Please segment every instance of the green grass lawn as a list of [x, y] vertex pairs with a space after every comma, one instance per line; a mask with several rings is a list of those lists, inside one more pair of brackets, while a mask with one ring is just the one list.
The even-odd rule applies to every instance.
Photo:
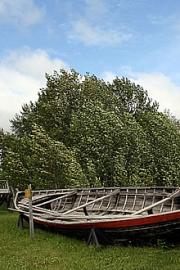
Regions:
[[76, 269], [85, 270], [108, 269], [113, 270], [117, 269], [130, 270], [154, 269], [161, 270], [167, 269], [171, 270], [175, 269], [180, 270], [180, 247], [168, 249], [164, 249], [160, 247], [148, 247], [144, 248], [130, 247], [113, 247], [103, 248], [87, 247], [85, 243], [77, 240], [71, 239], [61, 235], [39, 230], [35, 230], [35, 239], [30, 241], [28, 228], [21, 230], [17, 228], [17, 215], [1, 209], [0, 216], [0, 270], [11, 269], [45, 269], [76, 270]]

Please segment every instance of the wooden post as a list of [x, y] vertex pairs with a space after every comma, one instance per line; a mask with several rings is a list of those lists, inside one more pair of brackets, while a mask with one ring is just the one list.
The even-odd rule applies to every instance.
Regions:
[[28, 188], [25, 192], [25, 198], [26, 196], [29, 200], [29, 226], [30, 238], [33, 239], [34, 237], [34, 225], [33, 216], [32, 201], [32, 188], [30, 183], [28, 187]]

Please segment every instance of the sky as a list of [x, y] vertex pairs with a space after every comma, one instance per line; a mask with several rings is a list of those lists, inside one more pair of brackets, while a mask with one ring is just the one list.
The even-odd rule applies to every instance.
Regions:
[[0, 128], [9, 131], [10, 127], [9, 119], [13, 118], [15, 114], [19, 113], [23, 104], [37, 100], [39, 89], [45, 87], [45, 73], [52, 74], [54, 70], [67, 69], [73, 68], [82, 74], [88, 72], [111, 82], [115, 76], [127, 77], [147, 90], [151, 98], [159, 102], [161, 111], [170, 110], [171, 114], [180, 119], [180, 31], [180, 0], [74, 0], [0, 0]]

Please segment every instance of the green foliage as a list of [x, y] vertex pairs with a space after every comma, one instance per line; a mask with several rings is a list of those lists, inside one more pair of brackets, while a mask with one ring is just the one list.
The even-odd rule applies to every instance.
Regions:
[[2, 166], [4, 174], [14, 186], [25, 186], [30, 180], [35, 187], [97, 186], [140, 185], [179, 185], [180, 173], [180, 144], [179, 121], [167, 114], [159, 113], [157, 102], [153, 102], [143, 88], [131, 82], [126, 78], [116, 78], [111, 84], [99, 79], [95, 76], [87, 74], [82, 76], [72, 69], [69, 73], [63, 69], [59, 73], [55, 72], [52, 76], [46, 74], [47, 84], [46, 88], [41, 89], [37, 102], [23, 105], [21, 113], [12, 120], [13, 134], [3, 134], [0, 144], [3, 153]]
[[[89, 174], [89, 166], [99, 180], [101, 185], [116, 185], [121, 183], [125, 181], [126, 173], [123, 168], [124, 158], [122, 151], [122, 143], [120, 143], [121, 139], [122, 129], [122, 124], [117, 115], [112, 111], [105, 111], [100, 103], [96, 102], [92, 103], [88, 102], [80, 111], [73, 115], [72, 120], [70, 132], [70, 143], [74, 150], [78, 159], [88, 178]], [[90, 177], [89, 181], [91, 186], [93, 186], [95, 178]]]
[[28, 185], [28, 183], [32, 183], [34, 187], [38, 188], [43, 187], [57, 187], [62, 188], [70, 186], [74, 186], [87, 185], [86, 178], [83, 173], [80, 166], [77, 162], [72, 151], [67, 149], [63, 143], [53, 140], [45, 133], [43, 129], [34, 125], [32, 129], [32, 134], [20, 137], [16, 137], [13, 135], [9, 135], [6, 144], [6, 154], [3, 159], [3, 166], [4, 170], [8, 172], [9, 180], [10, 184], [16, 187], [22, 188]]
[[158, 103], [155, 101], [154, 103], [149, 97], [147, 91], [146, 91], [141, 87], [132, 82], [126, 78], [121, 79], [117, 77], [110, 86], [113, 92], [116, 96], [120, 106], [120, 109], [130, 113], [136, 116], [137, 115], [143, 111], [149, 111], [156, 112], [158, 108]]
[[146, 132], [148, 141], [149, 141], [152, 155], [152, 159], [150, 160], [152, 173], [154, 177], [154, 182], [160, 185], [166, 184], [167, 185], [179, 185], [180, 173], [180, 135], [175, 124], [164, 114], [158, 112], [155, 114], [151, 112], [147, 112], [141, 115], [140, 122]]

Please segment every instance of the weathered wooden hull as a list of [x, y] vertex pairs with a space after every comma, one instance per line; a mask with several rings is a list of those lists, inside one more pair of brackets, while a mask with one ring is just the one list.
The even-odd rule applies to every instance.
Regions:
[[[117, 188], [105, 189], [77, 190], [59, 190], [54, 193], [51, 191], [46, 194], [35, 191], [33, 202], [34, 221], [36, 225], [40, 226], [47, 229], [52, 229], [65, 232], [69, 234], [87, 236], [92, 229], [95, 232], [100, 241], [109, 243], [126, 241], [131, 241], [135, 239], [148, 239], [158, 238], [162, 236], [166, 238], [172, 237], [180, 232], [180, 188], [162, 188], [146, 188], [142, 189], [132, 188]], [[28, 201], [24, 201], [22, 197], [18, 200], [17, 196], [16, 208], [24, 218], [28, 219]]]
[[[92, 228], [95, 231], [99, 244], [124, 244], [131, 243], [140, 245], [143, 244], [153, 244], [158, 242], [158, 240], [162, 239], [166, 241], [166, 243], [180, 243], [180, 213], [174, 215], [169, 215], [163, 218], [159, 217], [156, 219], [149, 217], [149, 219], [145, 218], [141, 220], [135, 222], [134, 220], [128, 221], [111, 221], [93, 223], [75, 224], [74, 225], [50, 222], [45, 220], [34, 218], [35, 226], [39, 227], [43, 229], [62, 233], [63, 234], [80, 239], [88, 240]], [[27, 215], [23, 217], [28, 221], [28, 217]]]
[[156, 225], [161, 226], [161, 224], [170, 224], [174, 222], [175, 223], [179, 224], [180, 222], [180, 210], [175, 212], [158, 215], [151, 215], [140, 218], [133, 218], [124, 220], [109, 220], [93, 222], [75, 222], [72, 224], [65, 224], [60, 222], [56, 222], [39, 218], [34, 217], [34, 221], [35, 223], [43, 225], [47, 227], [63, 229], [75, 230], [92, 229], [90, 228], [99, 229], [119, 229], [123, 230], [125, 228], [131, 229], [136, 228], [145, 228], [149, 226], [155, 226], [156, 228]]

